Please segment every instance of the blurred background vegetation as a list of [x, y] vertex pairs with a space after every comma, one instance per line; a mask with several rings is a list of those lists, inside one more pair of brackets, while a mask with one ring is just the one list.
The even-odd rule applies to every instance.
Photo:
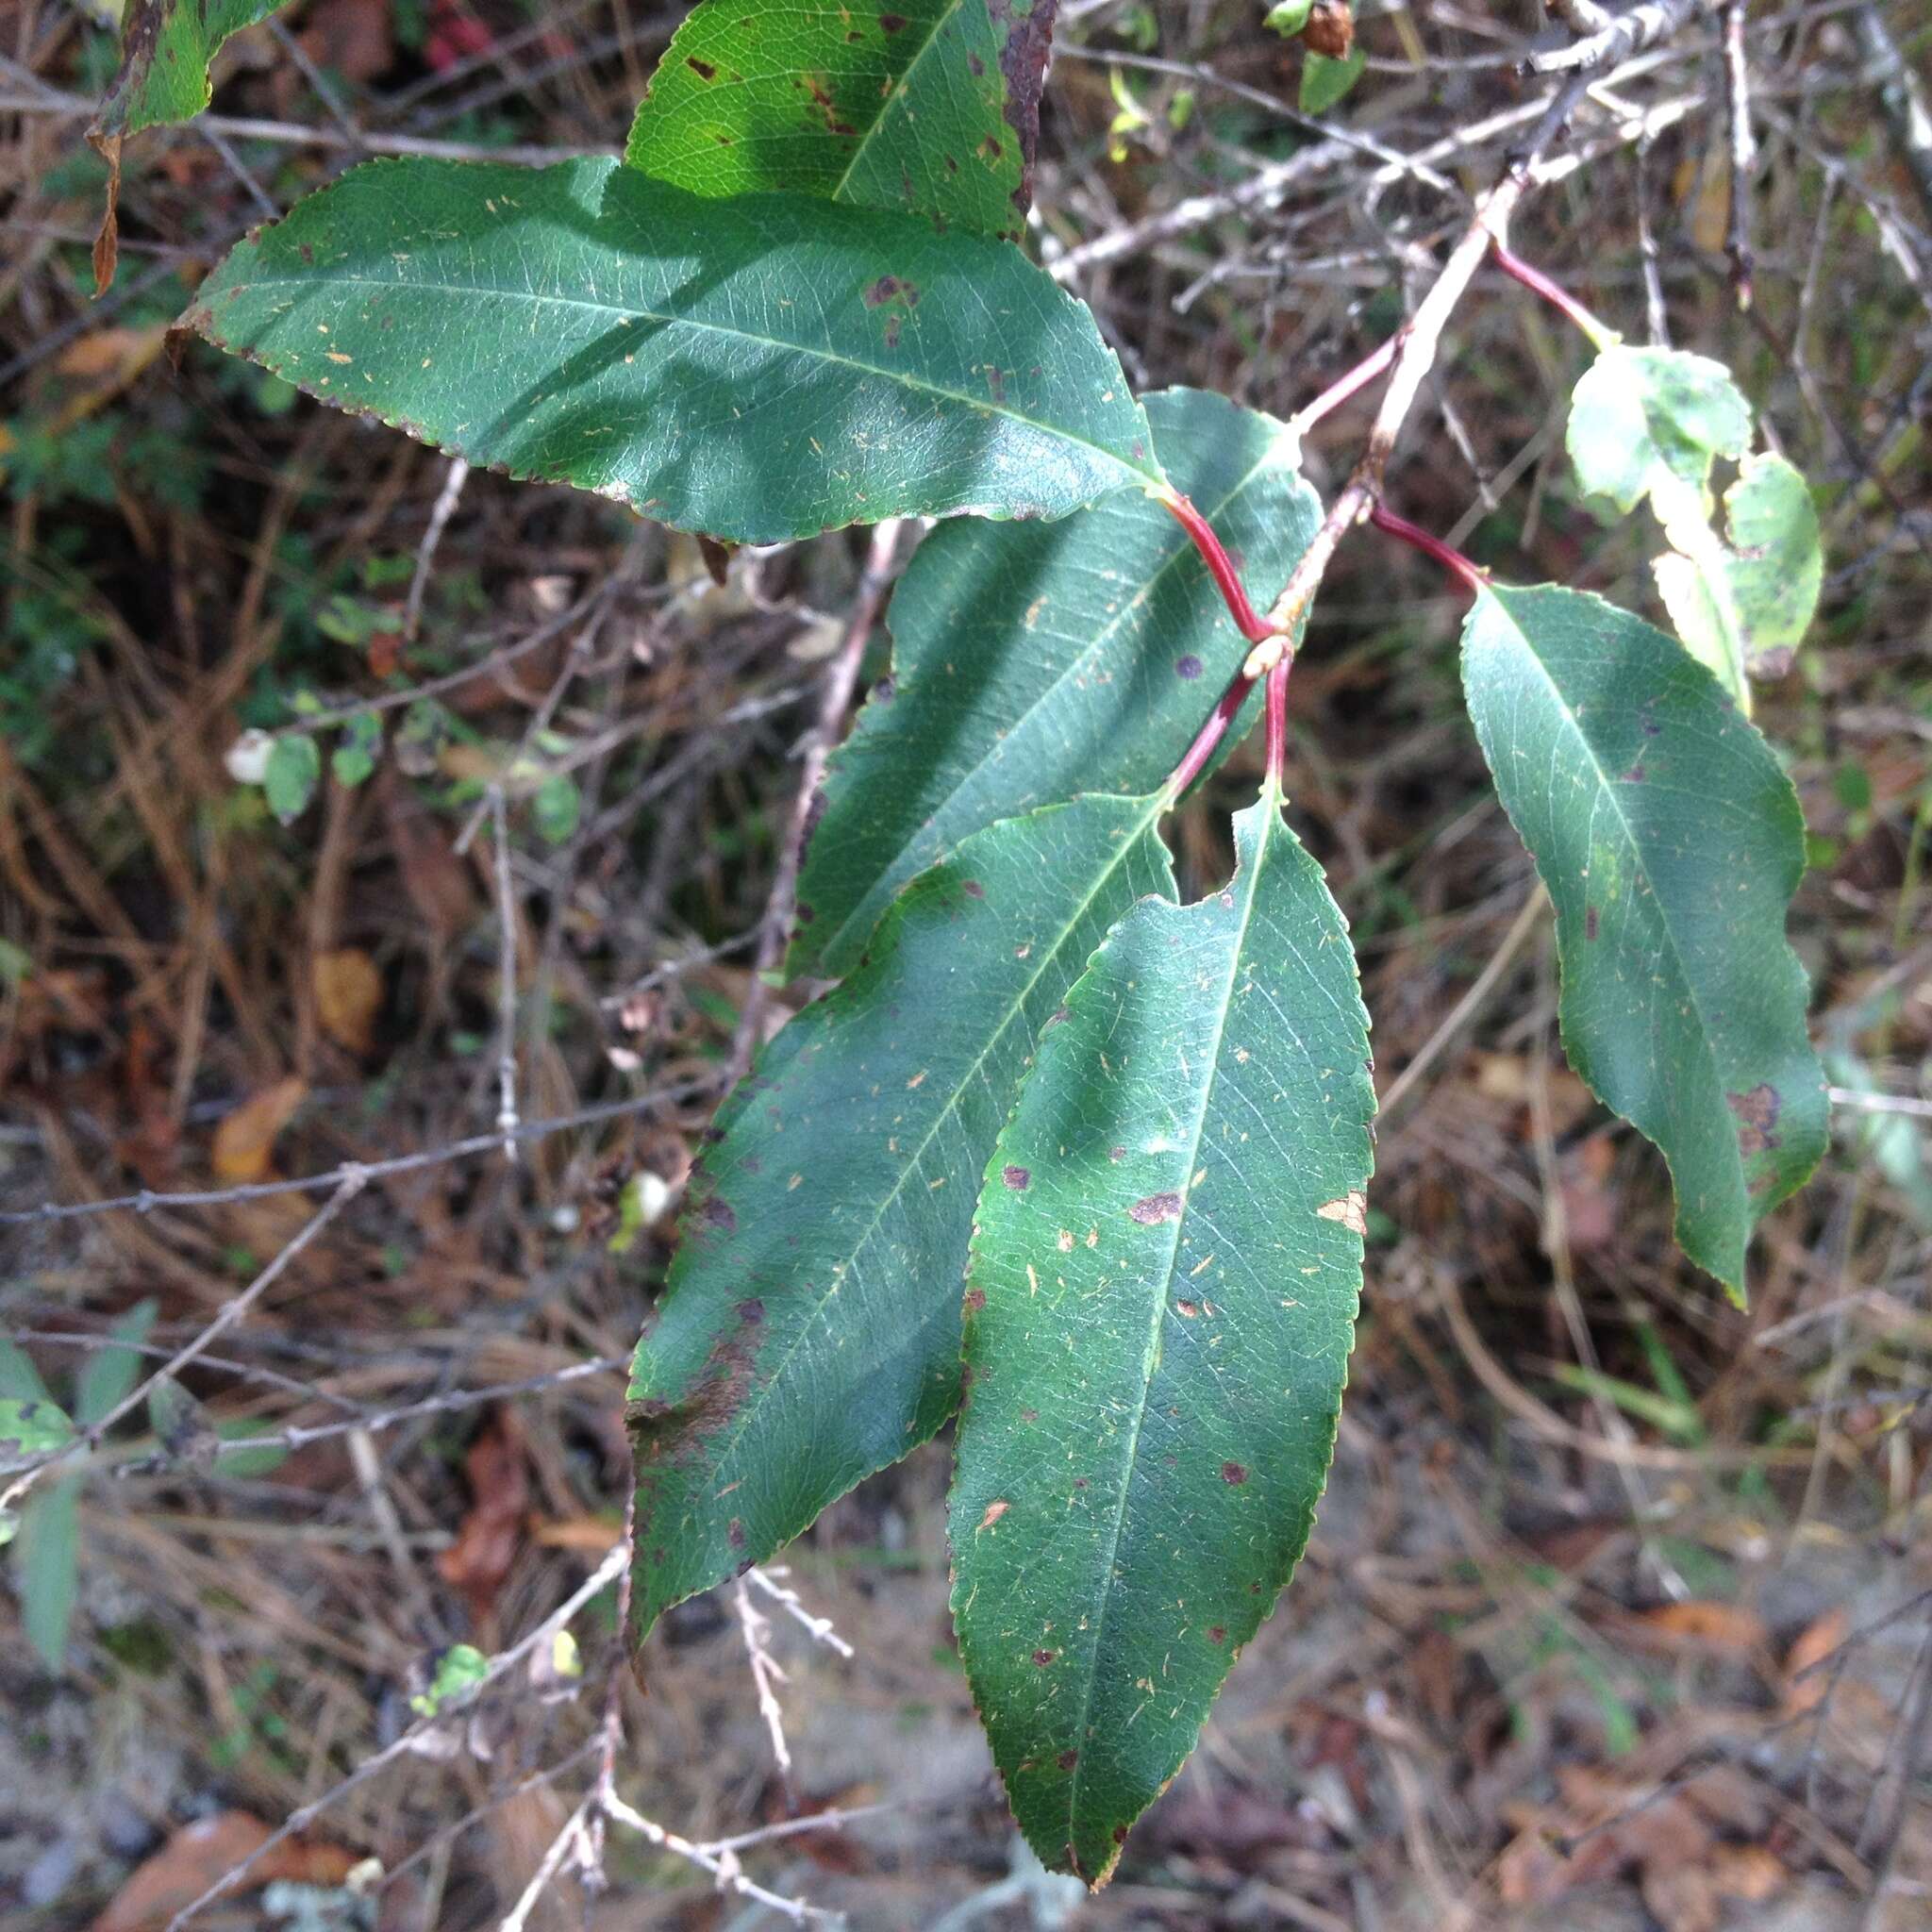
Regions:
[[[237, 39], [218, 65], [215, 114], [128, 144], [119, 270], [91, 301], [90, 246], [106, 188], [81, 131], [117, 60], [100, 8], [20, 0], [0, 14], [0, 1208], [205, 1191], [225, 1198], [0, 1226], [0, 1390], [104, 1414], [242, 1291], [257, 1288], [166, 1404], [130, 1418], [13, 1546], [0, 1597], [0, 1898], [10, 1924], [158, 1924], [406, 1728], [452, 1645], [492, 1654], [538, 1625], [618, 1535], [623, 1361], [661, 1276], [690, 1151], [707, 1124], [751, 988], [759, 922], [863, 536], [711, 557], [598, 499], [464, 473], [411, 442], [165, 332], [201, 274], [253, 224], [362, 153], [611, 150], [681, 9], [636, 0], [313, 0]], [[1826, 1167], [1765, 1226], [1748, 1313], [1731, 1310], [1670, 1241], [1659, 1162], [1563, 1064], [1555, 1035], [1554, 956], [1460, 708], [1454, 634], [1461, 612], [1436, 577], [1369, 533], [1343, 549], [1296, 670], [1291, 788], [1299, 829], [1328, 868], [1360, 948], [1384, 1096], [1364, 1310], [1341, 1456], [1297, 1591], [1241, 1660], [1203, 1746], [1100, 1899], [1076, 1905], [1023, 1872], [950, 1644], [940, 1444], [865, 1484], [791, 1553], [790, 1582], [858, 1654], [772, 1636], [793, 1766], [777, 1771], [748, 1668], [741, 1611], [727, 1592], [669, 1618], [633, 1700], [622, 1789], [653, 1818], [722, 1839], [827, 1806], [891, 1802], [848, 1829], [776, 1839], [745, 1856], [763, 1881], [862, 1925], [1902, 1928], [1932, 1922], [1932, 169], [1914, 169], [1908, 92], [1932, 27], [1910, 1], [1741, 7], [1756, 156], [1741, 195], [1753, 300], [1740, 308], [1722, 17], [1700, 8], [1675, 37], [1594, 90], [1570, 144], [1579, 165], [1519, 218], [1515, 244], [1634, 340], [1663, 334], [1735, 368], [1777, 448], [1811, 478], [1828, 546], [1820, 621], [1790, 675], [1761, 692], [1757, 720], [1788, 758], [1812, 829], [1793, 932], [1838, 1094]], [[1531, 46], [1560, 42], [1530, 2], [1368, 8], [1345, 93], [1241, 0], [1067, 0], [1048, 92], [1034, 239], [1147, 387], [1191, 381], [1286, 416], [1396, 327], [1546, 84], [1518, 72]], [[204, 1923], [471, 1926], [497, 1923], [525, 1890], [581, 1782], [608, 1648], [611, 1595], [575, 1625], [582, 1679], [540, 1664], [336, 1802]], [[1658, 618], [1641, 518], [1607, 534], [1561, 460], [1564, 403], [1586, 346], [1524, 295], [1486, 275], [1459, 315], [1391, 474], [1391, 503], [1504, 576], [1593, 587]], [[641, 1840], [609, 1851], [611, 1890], [584, 1899], [566, 1878], [530, 1923], [751, 1926], [758, 1912]], [[1218, 878], [1246, 753], [1174, 824], [1183, 875]], [[507, 951], [516, 961], [514, 1055], [533, 1134], [509, 1162], [491, 1142]], [[393, 1162], [263, 1286], [320, 1196], [232, 1189]], [[1367, 422], [1352, 406], [1321, 425], [1309, 471], [1329, 490]]]

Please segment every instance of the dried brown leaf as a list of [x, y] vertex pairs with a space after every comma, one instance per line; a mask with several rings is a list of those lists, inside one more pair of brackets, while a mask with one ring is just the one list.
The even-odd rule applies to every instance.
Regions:
[[382, 1005], [384, 990], [380, 974], [368, 954], [358, 948], [341, 948], [316, 954], [312, 969], [313, 987], [321, 1026], [330, 1039], [358, 1056], [367, 1055], [373, 1048], [375, 1024]]
[[226, 1185], [246, 1185], [266, 1178], [275, 1141], [307, 1093], [307, 1082], [291, 1075], [256, 1093], [223, 1119], [215, 1132], [211, 1159], [216, 1176]]

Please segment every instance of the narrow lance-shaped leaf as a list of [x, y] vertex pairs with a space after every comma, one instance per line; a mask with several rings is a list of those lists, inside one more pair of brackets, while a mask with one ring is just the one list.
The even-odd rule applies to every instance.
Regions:
[[1676, 1237], [1691, 1258], [1743, 1298], [1747, 1240], [1757, 1218], [1802, 1185], [1824, 1151], [1827, 1124], [1823, 1076], [1806, 1033], [1806, 976], [1784, 934], [1788, 905], [1804, 870], [1803, 821], [1795, 795], [1770, 748], [1707, 674], [1660, 631], [1589, 594], [1549, 588], [1482, 591], [1465, 625], [1463, 668], [1470, 711], [1504, 803], [1557, 908], [1563, 1040], [1570, 1059], [1595, 1092], [1664, 1152], [1676, 1187]]
[[775, 541], [900, 513], [1057, 516], [1120, 487], [1160, 484], [1146, 420], [1088, 312], [1010, 246], [919, 220], [777, 193], [711, 203], [606, 159], [535, 168], [416, 160], [365, 163], [237, 248], [203, 287], [184, 323], [340, 408], [376, 416], [470, 460], [603, 492], [659, 521], [741, 541]]
[[[1174, 767], [1248, 648], [1187, 536], [1160, 507], [1139, 492], [1122, 492], [1063, 523], [1001, 529], [960, 522], [932, 532], [916, 553], [894, 594], [892, 671], [834, 758], [801, 880], [790, 970], [835, 974], [847, 972], [886, 905], [907, 880], [984, 824], [1086, 789], [1135, 794], [1157, 787]], [[1319, 502], [1298, 472], [1299, 452], [1285, 425], [1213, 394], [1178, 389], [1144, 399], [1157, 453], [1170, 479], [1208, 515], [1262, 606], [1285, 584], [1319, 520]]]
[[627, 1410], [638, 1463], [633, 1626], [640, 1641], [664, 1608], [773, 1554], [863, 1476], [905, 1456], [952, 1414], [959, 1392], [960, 1282], [980, 1177], [1039, 1033], [1108, 927], [1141, 895], [1171, 887], [1171, 869], [1156, 829], [1161, 800], [1090, 797], [987, 828], [909, 886], [872, 939], [869, 963], [784, 1027], [724, 1112], [692, 1184], [666, 1298], [637, 1350]]
[[966, 1397], [950, 1515], [955, 1618], [965, 1665], [1020, 1826], [1042, 1861], [1099, 1884], [1109, 1874], [1130, 1825], [1181, 1766], [1236, 1654], [1267, 1613], [1303, 1551], [1330, 1461], [1359, 1291], [1373, 1098], [1365, 1016], [1344, 924], [1317, 866], [1284, 824], [1273, 788], [1237, 822], [1238, 869], [1227, 888], [1191, 907], [1143, 902], [1118, 926], [1067, 998], [1067, 1020], [1047, 1035], [987, 1173], [965, 1300]]
[[625, 157], [631, 166], [711, 198], [777, 188], [858, 205], [932, 215], [989, 235], [1018, 235], [1029, 204], [1040, 101], [1057, 0], [866, 0], [837, 6], [807, 0], [704, 0], [675, 33], [637, 112]]

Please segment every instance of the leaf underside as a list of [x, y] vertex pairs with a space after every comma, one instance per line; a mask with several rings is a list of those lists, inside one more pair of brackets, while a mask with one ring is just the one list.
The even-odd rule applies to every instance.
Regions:
[[1030, 200], [1041, 94], [1057, 1], [896, 0], [891, 7], [810, 5], [810, 0], [705, 0], [674, 35], [636, 116], [625, 155], [628, 165], [709, 198], [778, 189], [853, 204], [932, 216], [991, 236], [1018, 236]]
[[1747, 1241], [1757, 1219], [1801, 1186], [1824, 1153], [1827, 1124], [1823, 1076], [1806, 1033], [1806, 974], [1784, 937], [1788, 906], [1804, 869], [1803, 821], [1795, 795], [1770, 748], [1707, 672], [1664, 633], [1590, 594], [1548, 587], [1481, 591], [1464, 627], [1462, 670], [1471, 714], [1503, 801], [1557, 908], [1563, 1042], [1573, 1064], [1600, 1097], [1664, 1152], [1676, 1187], [1676, 1238], [1689, 1256], [1742, 1300]]
[[[1139, 492], [1121, 492], [1058, 525], [996, 529], [963, 521], [934, 531], [922, 544], [894, 591], [892, 675], [865, 707], [849, 740], [834, 756], [802, 874], [789, 971], [836, 975], [848, 971], [890, 899], [911, 876], [986, 824], [1085, 789], [1138, 794], [1162, 782], [1248, 649], [1193, 547], [1171, 516]], [[1284, 425], [1206, 392], [1177, 389], [1144, 398], [1158, 459], [1175, 486], [1192, 498], [1237, 558], [1257, 600], [1273, 596], [1288, 579], [1320, 516]]]
[[1140, 896], [1172, 887], [1167, 853], [1155, 829], [1161, 800], [1090, 797], [991, 826], [908, 887], [874, 936], [869, 964], [780, 1031], [721, 1115], [691, 1187], [665, 1299], [637, 1350], [627, 1408], [638, 1471], [633, 1617], [639, 1642], [664, 1608], [770, 1556], [865, 1475], [898, 1459], [935, 1432], [956, 1407], [959, 1390], [960, 1281], [981, 1174], [1039, 1034], [1106, 931]]
[[211, 96], [210, 63], [227, 39], [276, 12], [287, 0], [133, 0], [123, 27], [123, 60], [90, 133], [96, 139], [126, 136], [157, 125], [189, 121], [208, 107]]
[[1345, 926], [1316, 865], [1285, 824], [1273, 791], [1237, 820], [1238, 870], [1226, 889], [1187, 908], [1144, 901], [1113, 932], [1069, 996], [989, 1165], [968, 1279], [964, 1343], [969, 1380], [950, 1515], [955, 1616], [963, 1659], [1019, 1824], [1042, 1861], [1099, 1884], [1109, 1874], [1129, 1826], [1181, 1766], [1235, 1656], [1268, 1612], [1304, 1549], [1331, 1457], [1359, 1291], [1372, 1112], [1367, 1024]]
[[1117, 488], [1160, 483], [1146, 420], [1087, 310], [1010, 246], [920, 220], [780, 193], [709, 202], [606, 159], [539, 168], [407, 159], [366, 162], [241, 245], [204, 285], [183, 323], [341, 408], [371, 414], [475, 462], [603, 492], [658, 521], [740, 541], [778, 541], [898, 514], [1057, 517]]

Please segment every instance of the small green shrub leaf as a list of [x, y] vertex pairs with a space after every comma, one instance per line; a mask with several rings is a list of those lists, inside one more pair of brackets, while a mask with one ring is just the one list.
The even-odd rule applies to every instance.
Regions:
[[560, 844], [569, 840], [576, 830], [581, 811], [581, 797], [575, 782], [566, 774], [558, 773], [546, 777], [532, 795], [532, 813], [539, 834], [550, 844]]
[[189, 121], [207, 108], [211, 97], [210, 64], [227, 39], [276, 12], [287, 0], [131, 0], [123, 29], [123, 61], [91, 132], [97, 137], [125, 136], [157, 125]]
[[1128, 1827], [1180, 1767], [1236, 1655], [1268, 1612], [1305, 1547], [1332, 1453], [1359, 1292], [1374, 1107], [1366, 1022], [1345, 925], [1316, 864], [1289, 831], [1273, 790], [1237, 820], [1238, 870], [1227, 887], [1189, 907], [1143, 901], [1114, 930], [1066, 1000], [1066, 1021], [1047, 1035], [988, 1169], [964, 1301], [967, 1374], [950, 1518], [956, 1623], [965, 1666], [1018, 1822], [1041, 1859], [1097, 1885], [1110, 1873]]
[[1307, 24], [1313, 9], [1313, 0], [1278, 0], [1278, 4], [1273, 6], [1264, 17], [1263, 25], [1285, 38], [1291, 38], [1301, 33]]
[[674, 525], [742, 541], [776, 541], [904, 513], [1058, 516], [1120, 487], [1161, 484], [1146, 419], [1088, 311], [1012, 247], [924, 220], [782, 193], [708, 201], [607, 159], [536, 169], [419, 159], [364, 163], [241, 245], [207, 281], [183, 323], [342, 408], [372, 414], [470, 460], [600, 491]]
[[21, 1604], [23, 1627], [33, 1650], [49, 1671], [58, 1672], [63, 1664], [78, 1587], [78, 1507], [81, 1475], [49, 1475], [28, 1496], [10, 1547], [14, 1578]]
[[1310, 115], [1321, 115], [1339, 104], [1354, 89], [1366, 66], [1366, 49], [1357, 43], [1344, 57], [1330, 57], [1309, 47], [1305, 53], [1298, 101], [1301, 111]]
[[1167, 854], [1155, 829], [1161, 800], [1091, 797], [990, 826], [913, 882], [891, 908], [853, 976], [782, 1029], [723, 1112], [691, 1189], [666, 1296], [636, 1352], [627, 1408], [638, 1470], [633, 1612], [638, 1641], [666, 1607], [770, 1556], [857, 1482], [927, 1440], [955, 1409], [959, 1392], [959, 1287], [982, 1172], [1038, 1038], [1105, 931], [1141, 896], [1171, 886]]
[[[919, 548], [893, 594], [893, 675], [865, 707], [850, 739], [834, 756], [802, 876], [789, 970], [839, 975], [849, 969], [886, 906], [908, 878], [986, 824], [1086, 790], [1135, 794], [1157, 787], [1174, 767], [1248, 648], [1191, 542], [1167, 511], [1139, 493], [1121, 492], [1060, 524], [993, 529], [974, 521], [936, 529]], [[1251, 592], [1263, 603], [1283, 586], [1320, 518], [1285, 425], [1207, 392], [1174, 389], [1144, 399], [1157, 451], [1174, 486], [1191, 497], [1241, 564]]]
[[312, 798], [321, 774], [321, 754], [315, 741], [305, 733], [277, 736], [270, 751], [264, 774], [264, 792], [271, 810], [281, 824], [291, 824], [304, 812]]
[[454, 1643], [439, 1654], [428, 1689], [409, 1698], [410, 1708], [420, 1716], [433, 1716], [450, 1703], [463, 1697], [489, 1675], [490, 1657], [468, 1643]]
[[383, 728], [380, 715], [371, 709], [354, 713], [345, 723], [330, 761], [330, 769], [336, 782], [347, 789], [358, 787], [373, 774], [382, 747]]
[[1740, 458], [1750, 448], [1753, 412], [1725, 367], [1708, 358], [1678, 350], [1617, 344], [1602, 351], [1574, 387], [1566, 443], [1581, 487], [1588, 494], [1605, 497], [1627, 514], [1647, 495], [1666, 494], [1656, 506], [1660, 521], [1670, 522], [1669, 497], [1692, 491], [1705, 518], [1709, 514], [1708, 478], [1717, 457]]
[[1795, 794], [1768, 745], [1705, 670], [1656, 628], [1590, 594], [1548, 587], [1481, 591], [1463, 629], [1463, 674], [1471, 714], [1503, 801], [1557, 908], [1563, 1041], [1573, 1065], [1602, 1099], [1662, 1150], [1675, 1181], [1677, 1238], [1689, 1256], [1742, 1300], [1748, 1238], [1757, 1219], [1801, 1186], [1824, 1152], [1828, 1123], [1823, 1076], [1806, 1032], [1806, 975], [1783, 935], [1789, 903], [1804, 869], [1804, 824]]
[[158, 1304], [151, 1297], [137, 1304], [115, 1321], [109, 1331], [110, 1341], [88, 1357], [77, 1377], [75, 1393], [75, 1410], [77, 1421], [85, 1427], [100, 1422], [128, 1395], [139, 1374], [142, 1358], [140, 1352], [156, 1319]]
[[1057, 1], [912, 0], [838, 6], [797, 0], [704, 0], [675, 33], [636, 116], [625, 156], [628, 165], [709, 198], [780, 189], [856, 205], [932, 216], [989, 235], [1017, 236], [1029, 205], [1041, 94]]
[[58, 1406], [43, 1398], [22, 1399], [8, 1397], [0, 1399], [0, 1474], [5, 1474], [64, 1446], [74, 1436], [73, 1423]]

